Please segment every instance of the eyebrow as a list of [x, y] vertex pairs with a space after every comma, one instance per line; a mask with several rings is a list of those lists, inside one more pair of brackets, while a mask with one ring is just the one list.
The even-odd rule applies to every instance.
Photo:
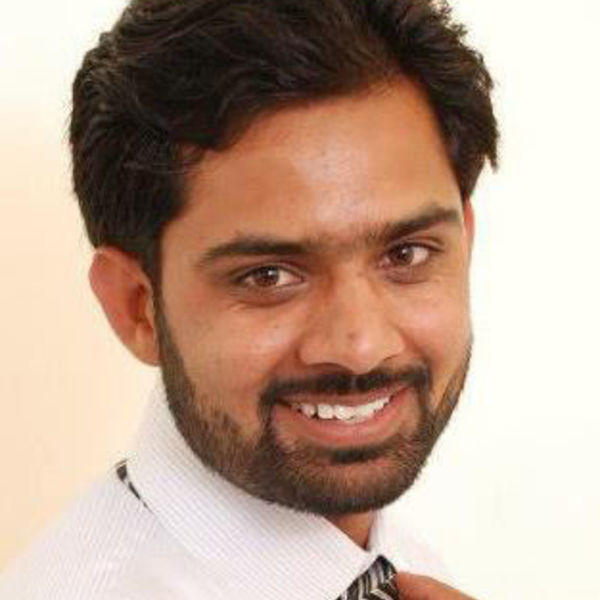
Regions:
[[[230, 241], [210, 247], [202, 254], [196, 264], [200, 268], [206, 267], [221, 259], [251, 256], [308, 256], [333, 245], [331, 240], [324, 236], [308, 237], [298, 240], [288, 240], [271, 235], [265, 236], [260, 235], [238, 234]], [[434, 206], [414, 217], [372, 226], [359, 235], [348, 244], [342, 244], [345, 251], [361, 246], [373, 247], [379, 245], [385, 245], [414, 233], [442, 224], [454, 225], [458, 226], [461, 222], [461, 216], [458, 210]], [[335, 245], [336, 251], [342, 251], [339, 243]]]

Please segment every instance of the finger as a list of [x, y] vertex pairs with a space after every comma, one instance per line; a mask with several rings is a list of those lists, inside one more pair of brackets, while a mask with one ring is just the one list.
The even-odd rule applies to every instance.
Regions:
[[406, 600], [475, 600], [475, 599], [449, 586], [430, 577], [418, 575], [403, 572], [396, 575], [396, 582], [402, 598]]

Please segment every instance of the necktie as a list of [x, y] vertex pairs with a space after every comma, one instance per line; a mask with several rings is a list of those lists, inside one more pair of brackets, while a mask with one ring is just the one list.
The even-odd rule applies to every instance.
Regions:
[[358, 577], [352, 584], [337, 600], [401, 600], [394, 579], [395, 569], [391, 563], [380, 555], [367, 571]]

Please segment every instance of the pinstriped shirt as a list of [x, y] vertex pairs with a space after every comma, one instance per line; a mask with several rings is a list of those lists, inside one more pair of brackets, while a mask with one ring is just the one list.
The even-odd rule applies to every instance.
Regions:
[[[348, 588], [381, 557], [398, 570], [406, 570], [448, 579], [442, 565], [390, 508], [377, 513], [367, 549], [359, 547], [326, 519], [264, 502], [235, 487], [205, 467], [190, 450], [176, 428], [168, 409], [161, 384], [154, 390], [141, 428], [127, 463], [127, 478], [137, 495], [112, 470], [72, 505], [0, 579], [0, 600], [231, 600], [280, 600], [284, 590], [286, 600], [358, 600]], [[377, 564], [366, 578], [367, 586], [390, 573]]]

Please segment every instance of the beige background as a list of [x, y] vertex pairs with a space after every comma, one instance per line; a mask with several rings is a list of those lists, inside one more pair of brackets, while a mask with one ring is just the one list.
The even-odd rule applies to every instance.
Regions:
[[[493, 178], [486, 174], [475, 199], [478, 220], [473, 293], [476, 345], [471, 379], [455, 421], [442, 440], [424, 477], [398, 505], [444, 554], [457, 582], [484, 599], [598, 599], [600, 590], [597, 578], [600, 490], [597, 462], [600, 451], [600, 395], [598, 381], [600, 318], [598, 227], [600, 222], [598, 85], [598, 76], [600, 11], [596, 0], [572, 0], [569, 5], [548, 0], [462, 0], [455, 5], [473, 30], [472, 38], [483, 49], [499, 83], [497, 98], [504, 131], [502, 172]], [[0, 567], [14, 557], [73, 497], [126, 453], [155, 373], [135, 362], [112, 336], [88, 288], [86, 274], [90, 253], [70, 189], [68, 154], [65, 142], [69, 85], [83, 52], [123, 6], [115, 0], [57, 0], [51, 3], [20, 3], [4, 9], [0, 27], [0, 302], [1, 419], [0, 424]]]
[[27, 544], [44, 525], [95, 476], [101, 473], [125, 453], [154, 372], [135, 363], [110, 333], [88, 287], [86, 274], [90, 253], [70, 186], [69, 163], [66, 141], [70, 81], [85, 49], [92, 44], [101, 28], [112, 21], [123, 3], [112, 1], [79, 3], [62, 0], [52, 3], [14, 3], [0, 23], [1, 92], [0, 97], [0, 303], [0, 361], [4, 367], [0, 385], [1, 416], [0, 427], [0, 469], [3, 481], [0, 496], [0, 566]]

